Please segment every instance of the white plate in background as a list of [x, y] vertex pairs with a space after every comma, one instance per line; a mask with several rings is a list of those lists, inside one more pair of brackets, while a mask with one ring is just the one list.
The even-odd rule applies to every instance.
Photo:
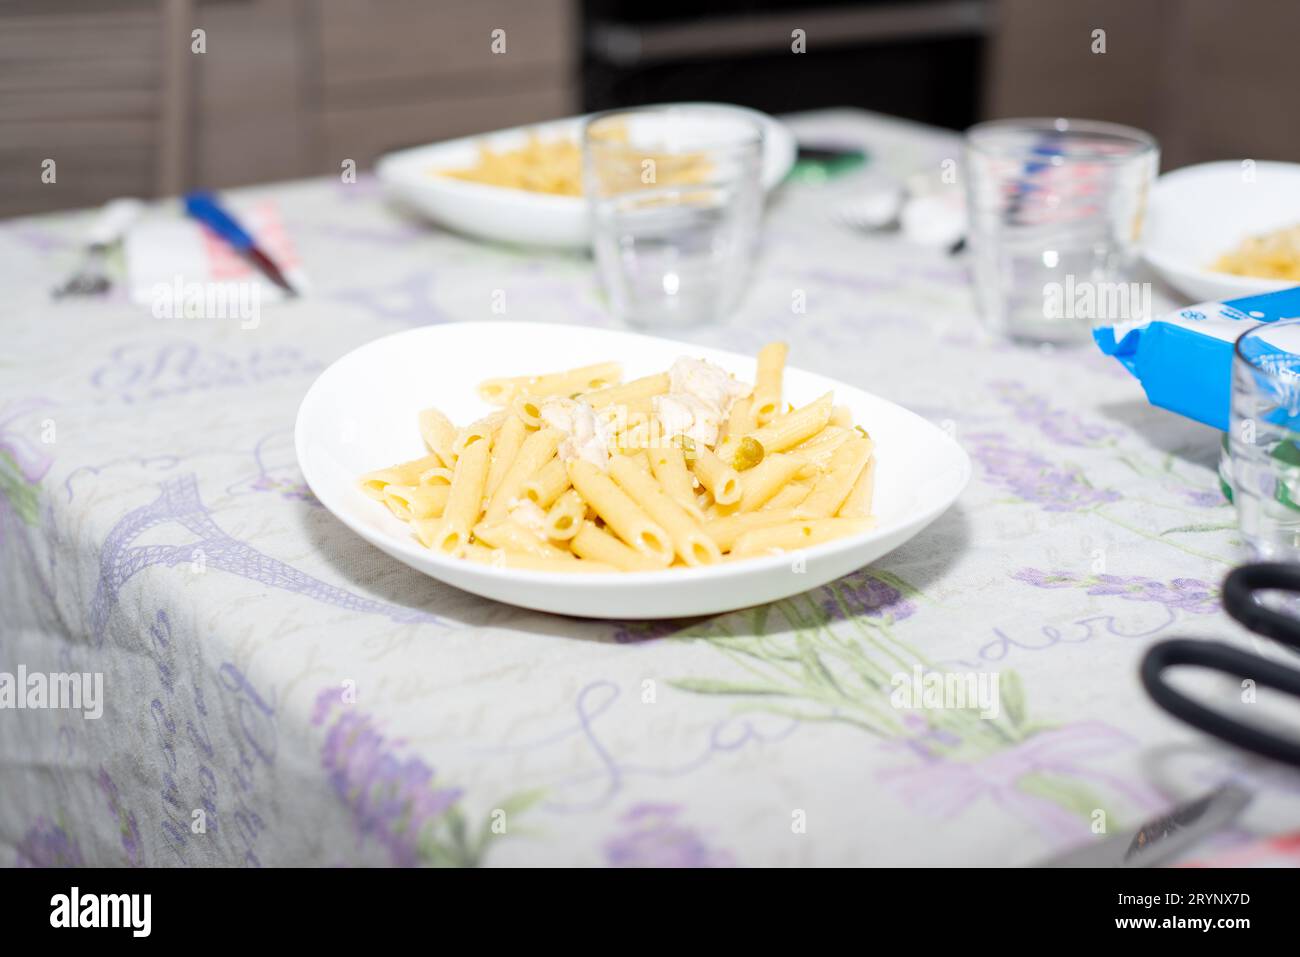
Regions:
[[409, 566], [464, 591], [523, 607], [581, 617], [646, 619], [715, 614], [772, 601], [818, 587], [872, 562], [917, 534], [956, 501], [972, 469], [966, 453], [937, 426], [895, 404], [848, 385], [792, 367], [785, 374], [786, 399], [800, 406], [831, 390], [873, 438], [877, 460], [874, 504], [877, 528], [804, 550], [799, 571], [790, 553], [700, 568], [628, 573], [564, 573], [501, 568], [445, 555], [420, 546], [407, 525], [358, 489], [358, 478], [365, 472], [426, 454], [416, 423], [419, 409], [436, 405], [460, 425], [492, 410], [476, 396], [478, 382], [491, 377], [535, 374], [613, 359], [622, 362], [625, 380], [665, 370], [682, 354], [709, 359], [746, 381], [754, 380], [755, 358], [632, 333], [537, 323], [483, 321], [420, 327], [373, 341], [336, 360], [311, 386], [298, 411], [295, 440], [300, 469], [320, 503], [358, 535]]
[[[446, 227], [474, 237], [516, 244], [583, 249], [591, 244], [587, 210], [583, 197], [560, 196], [476, 183], [438, 175], [434, 170], [473, 167], [482, 144], [496, 150], [520, 148], [534, 132], [545, 140], [564, 137], [580, 141], [585, 115], [554, 121], [528, 125], [401, 150], [379, 158], [375, 172], [389, 194]], [[794, 135], [784, 124], [761, 112], [727, 104], [682, 104], [672, 106], [707, 106], [731, 110], [760, 122], [764, 129], [763, 186], [769, 191], [784, 179], [796, 161], [797, 145]]]
[[1243, 161], [1231, 160], [1189, 166], [1162, 175], [1153, 187], [1142, 241], [1144, 256], [1157, 273], [1192, 302], [1219, 301], [1262, 294], [1300, 285], [1294, 281], [1247, 277], [1214, 271], [1209, 267], [1218, 257], [1235, 248], [1245, 238], [1300, 223], [1300, 164], [1252, 160], [1253, 167], [1244, 167]]

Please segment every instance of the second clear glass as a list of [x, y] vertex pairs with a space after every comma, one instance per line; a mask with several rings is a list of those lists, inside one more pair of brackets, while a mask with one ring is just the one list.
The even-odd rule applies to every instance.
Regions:
[[978, 309], [987, 327], [1014, 340], [1065, 342], [1085, 340], [1093, 325], [1144, 318], [1150, 307], [1150, 285], [1131, 282], [1150, 187], [1158, 171], [1159, 153], [1154, 139], [1140, 130], [1109, 123], [1067, 119], [998, 120], [973, 127], [966, 134], [966, 166], [969, 231]]
[[691, 325], [724, 318], [738, 303], [746, 284], [756, 249], [764, 196], [762, 185], [763, 129], [754, 119], [726, 107], [701, 104], [614, 111], [592, 117], [584, 128], [584, 190], [588, 198], [597, 271], [615, 314], [632, 325], [657, 328]]
[[1252, 558], [1277, 561], [1300, 561], [1300, 320], [1284, 320], [1255, 327], [1239, 338], [1234, 352], [1229, 443], [1233, 497], [1242, 534]]

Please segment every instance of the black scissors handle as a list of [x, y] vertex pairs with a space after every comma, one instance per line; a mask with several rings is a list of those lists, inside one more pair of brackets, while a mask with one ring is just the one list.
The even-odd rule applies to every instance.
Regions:
[[[1195, 728], [1250, 751], [1300, 768], [1300, 739], [1289, 739], [1231, 719], [1219, 712], [1198, 703], [1164, 681], [1164, 670], [1182, 664], [1230, 674], [1300, 698], [1300, 671], [1221, 643], [1177, 638], [1159, 642], [1149, 649], [1141, 662], [1140, 675], [1144, 687], [1157, 705]], [[1255, 633], [1273, 639], [1294, 650], [1300, 650], [1300, 621], [1255, 601], [1256, 591], [1277, 590], [1300, 593], [1300, 566], [1271, 563], [1255, 563], [1236, 568], [1226, 577], [1222, 590], [1223, 606], [1229, 615]]]
[[1225, 611], [1233, 618], [1252, 632], [1272, 639], [1296, 651], [1300, 651], [1300, 620], [1259, 603], [1255, 597], [1255, 592], [1273, 590], [1290, 592], [1300, 596], [1300, 565], [1261, 562], [1240, 566], [1229, 573], [1222, 586], [1222, 601]]

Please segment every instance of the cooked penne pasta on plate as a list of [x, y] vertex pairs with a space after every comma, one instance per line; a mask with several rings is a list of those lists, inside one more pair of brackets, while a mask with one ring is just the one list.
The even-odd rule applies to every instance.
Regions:
[[437, 408], [412, 409], [413, 429], [424, 439], [425, 456], [382, 467], [358, 477], [360, 491], [409, 527], [415, 541], [443, 555], [509, 569], [605, 573], [689, 570], [730, 561], [782, 554], [873, 528], [874, 443], [845, 406], [835, 406], [832, 391], [796, 407], [783, 394], [787, 345], [776, 341], [758, 351], [754, 383], [744, 382], [709, 360], [682, 355], [666, 370], [624, 381], [620, 362], [608, 361], [534, 375], [488, 378], [476, 392], [493, 410], [459, 427]]
[[430, 579], [422, 601], [454, 609], [443, 585], [519, 607], [570, 616], [626, 620], [668, 619], [730, 612], [809, 592], [878, 560], [918, 534], [956, 502], [971, 473], [971, 461], [955, 440], [931, 421], [861, 387], [862, 381], [836, 379], [797, 367], [797, 349], [773, 342], [747, 354], [619, 330], [497, 319], [425, 325], [373, 340], [331, 363], [303, 397], [295, 430], [295, 448], [304, 479], [322, 506], [360, 538]]

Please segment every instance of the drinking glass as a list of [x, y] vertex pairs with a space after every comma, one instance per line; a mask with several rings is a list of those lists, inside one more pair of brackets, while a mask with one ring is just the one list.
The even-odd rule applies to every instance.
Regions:
[[1002, 120], [976, 125], [967, 131], [965, 144], [969, 230], [978, 308], [987, 327], [1009, 338], [1037, 342], [1067, 342], [1087, 339], [1091, 326], [1150, 317], [1150, 285], [1131, 282], [1150, 187], [1158, 171], [1159, 151], [1153, 137], [1139, 130], [1110, 123], [1059, 118]]
[[1233, 498], [1242, 535], [1253, 558], [1278, 561], [1300, 561], [1300, 320], [1288, 319], [1257, 326], [1238, 338], [1234, 352], [1229, 442]]
[[737, 304], [746, 283], [757, 244], [763, 200], [762, 182], [763, 130], [756, 120], [722, 106], [685, 105], [613, 111], [596, 115], [585, 124], [583, 141], [584, 189], [588, 200], [597, 270], [614, 313], [630, 324], [646, 327], [685, 326], [725, 317]]

